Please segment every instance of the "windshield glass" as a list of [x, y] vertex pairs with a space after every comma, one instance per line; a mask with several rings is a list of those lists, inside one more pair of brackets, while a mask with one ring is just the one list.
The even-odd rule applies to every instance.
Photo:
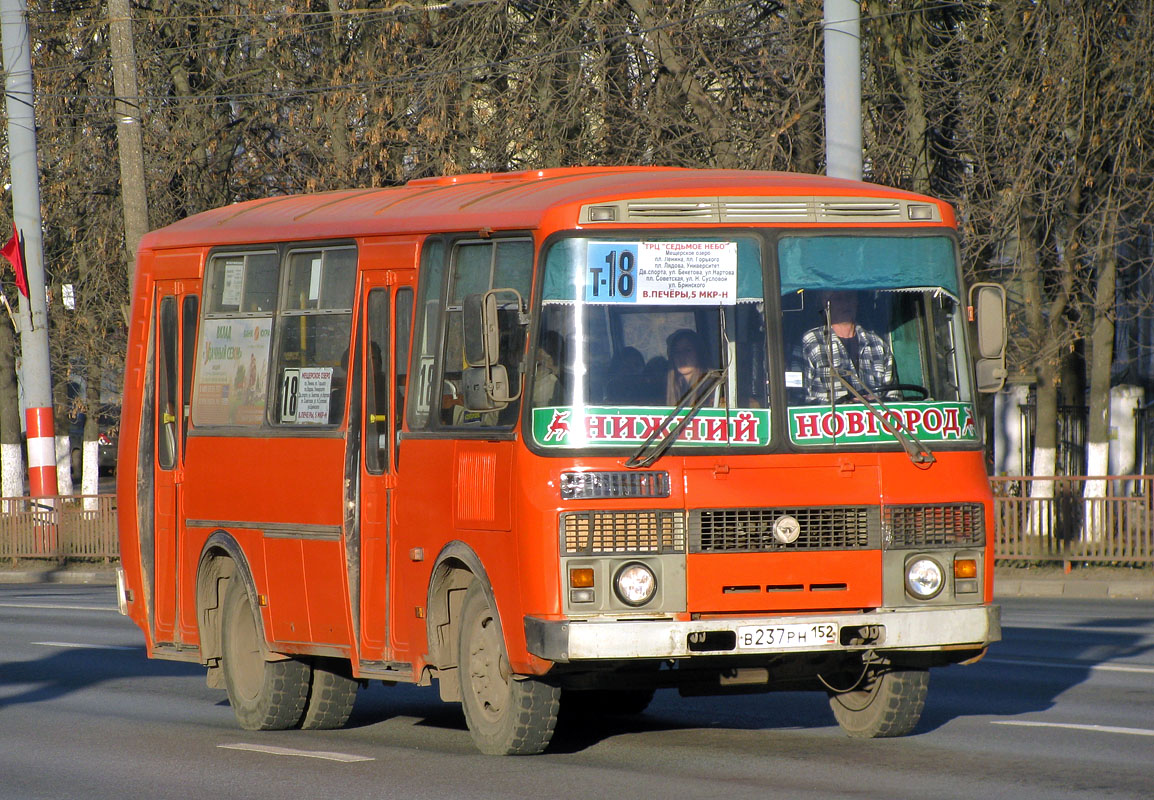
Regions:
[[[663, 436], [687, 415], [691, 416], [673, 447], [765, 446], [770, 432], [762, 260], [758, 240], [733, 236], [703, 237], [700, 231], [690, 234], [606, 239], [576, 238], [559, 241], [547, 252], [531, 393], [533, 440], [540, 447], [636, 447], [656, 432]], [[694, 396], [694, 389], [709, 389], [705, 398]]]
[[786, 389], [790, 440], [799, 445], [860, 444], [894, 441], [862, 400], [879, 403], [880, 412], [924, 443], [978, 440], [972, 409], [972, 392], [965, 360], [965, 327], [957, 282], [953, 241], [947, 237], [824, 236], [782, 238], [777, 249], [781, 274]]

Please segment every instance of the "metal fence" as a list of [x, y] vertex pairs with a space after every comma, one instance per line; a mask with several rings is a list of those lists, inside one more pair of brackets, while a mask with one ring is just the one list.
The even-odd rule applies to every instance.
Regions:
[[[1000, 560], [1154, 564], [1154, 474], [1101, 478], [1073, 477], [991, 477], [994, 493], [994, 555]], [[0, 559], [89, 559], [111, 561], [118, 559], [115, 496], [109, 495], [0, 499]]]
[[1086, 477], [997, 477], [990, 479], [994, 491], [995, 539], [994, 544], [996, 557], [1003, 560], [1154, 564], [1154, 475]]
[[0, 498], [0, 559], [91, 559], [109, 561], [118, 559], [118, 550], [115, 495], [94, 495], [90, 496], [62, 496], [42, 498]]

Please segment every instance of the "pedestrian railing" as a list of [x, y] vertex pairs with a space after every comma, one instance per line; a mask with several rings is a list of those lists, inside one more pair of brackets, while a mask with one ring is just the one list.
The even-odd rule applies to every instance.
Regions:
[[1154, 475], [1097, 477], [994, 477], [991, 481], [995, 497], [994, 503], [995, 555], [1001, 560], [1154, 564]]
[[[994, 494], [994, 521], [993, 544], [999, 560], [1154, 564], [1154, 476], [1148, 475], [1097, 478], [1079, 477], [997, 477], [990, 479]], [[0, 559], [85, 559], [114, 560], [118, 558], [115, 495], [0, 498]]]
[[118, 550], [115, 495], [0, 498], [0, 559], [93, 559], [111, 561], [118, 558]]

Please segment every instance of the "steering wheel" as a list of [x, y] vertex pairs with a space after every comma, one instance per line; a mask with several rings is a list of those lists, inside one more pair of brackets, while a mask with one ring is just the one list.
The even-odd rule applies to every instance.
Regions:
[[[882, 386], [872, 393], [879, 396], [883, 396], [891, 392], [902, 392], [901, 400], [911, 399], [917, 401], [927, 400], [931, 394], [926, 387], [917, 384], [897, 383], [890, 383]], [[857, 400], [853, 395], [846, 393], [836, 400], [837, 404]], [[906, 392], [914, 393], [915, 397], [911, 398], [904, 397]]]

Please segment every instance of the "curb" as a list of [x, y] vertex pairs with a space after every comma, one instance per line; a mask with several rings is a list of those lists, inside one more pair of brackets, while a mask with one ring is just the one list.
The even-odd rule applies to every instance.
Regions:
[[1105, 580], [1081, 580], [1006, 578], [996, 577], [994, 589], [995, 599], [1002, 597], [1061, 598], [1092, 599], [1121, 599], [1154, 600], [1154, 581], [1134, 580], [1109, 581]]
[[35, 570], [20, 570], [0, 571], [0, 584], [69, 584], [116, 585], [116, 574], [114, 570], [69, 570], [37, 569]]

